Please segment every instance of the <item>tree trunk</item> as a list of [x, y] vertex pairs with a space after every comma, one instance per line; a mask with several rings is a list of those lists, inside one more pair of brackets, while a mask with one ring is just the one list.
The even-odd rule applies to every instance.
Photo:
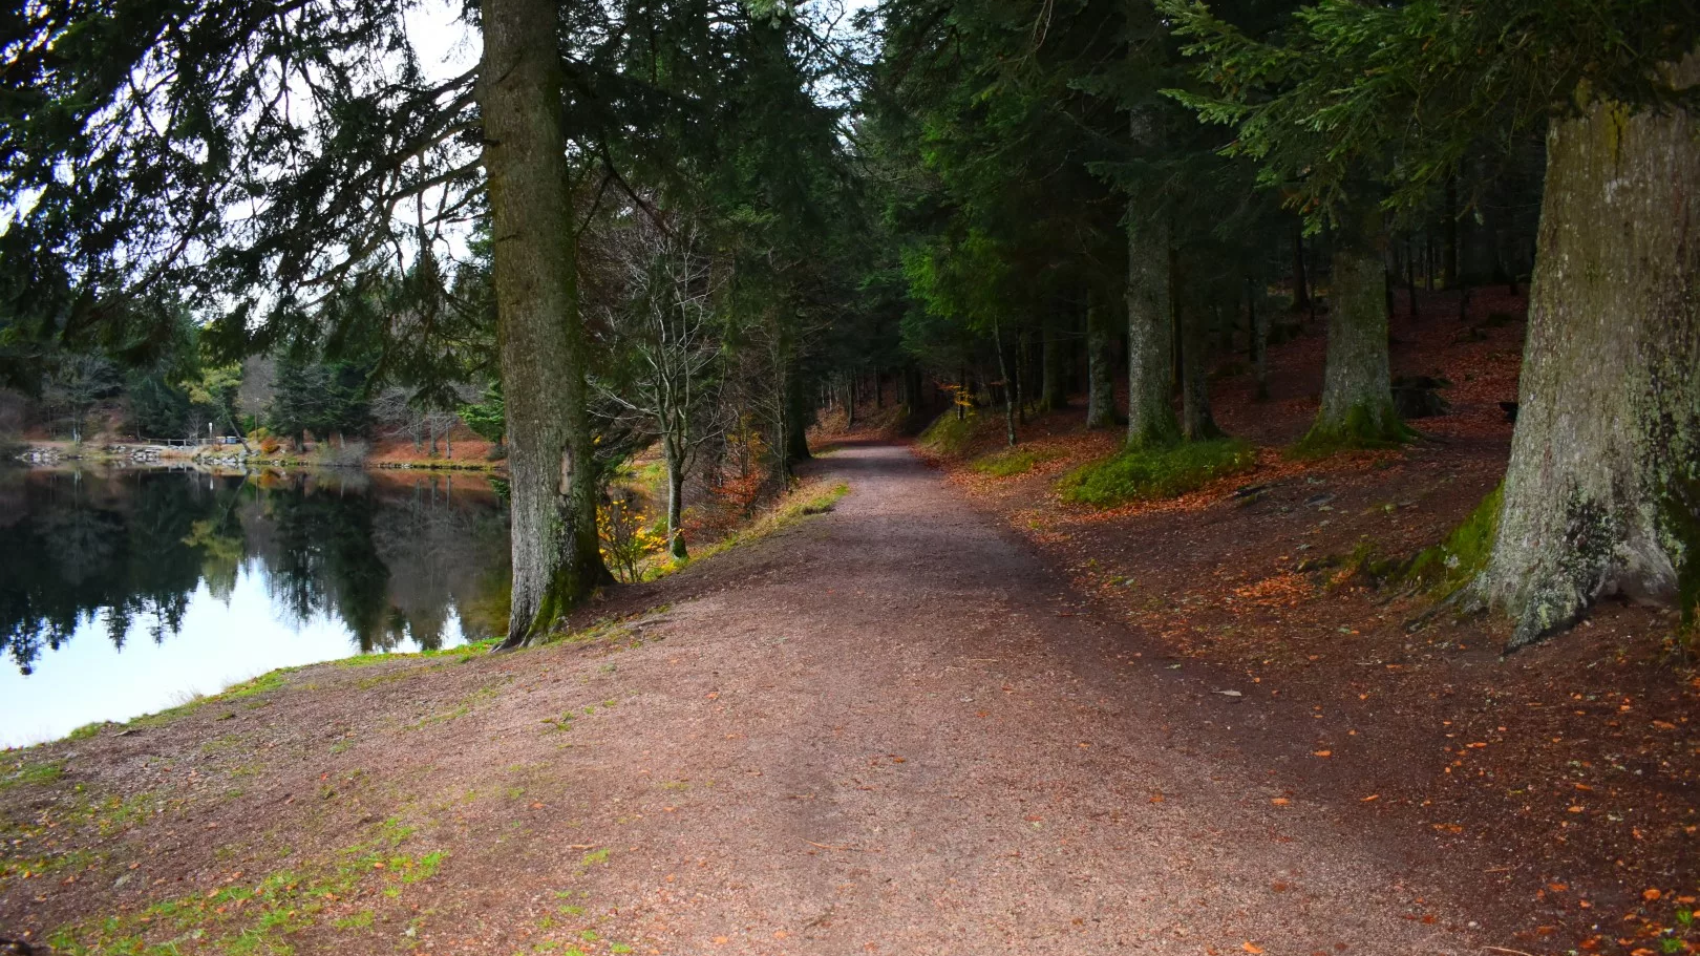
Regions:
[[1321, 452], [1357, 447], [1381, 447], [1406, 440], [1412, 435], [1399, 419], [1392, 402], [1388, 345], [1388, 280], [1379, 209], [1365, 215], [1365, 223], [1354, 234], [1339, 236], [1333, 256], [1324, 395], [1318, 417], [1300, 446]]
[[668, 551], [675, 560], [682, 561], [688, 559], [688, 551], [682, 535], [682, 494], [684, 478], [682, 450], [677, 447], [675, 442], [663, 440], [663, 446], [667, 485], [667, 517]]
[[1170, 290], [1169, 232], [1165, 221], [1143, 218], [1137, 205], [1130, 203], [1128, 234], [1128, 278], [1127, 291], [1129, 391], [1128, 404], [1128, 446], [1138, 448], [1170, 444], [1179, 439], [1179, 427], [1172, 407], [1172, 316]]
[[1113, 371], [1111, 367], [1113, 342], [1115, 330], [1109, 311], [1095, 295], [1089, 300], [1087, 313], [1088, 353], [1088, 405], [1086, 423], [1087, 429], [1101, 429], [1111, 427], [1115, 420]]
[[1311, 310], [1311, 301], [1308, 288], [1305, 263], [1304, 235], [1302, 222], [1295, 222], [1293, 228], [1292, 273], [1293, 295], [1291, 310], [1295, 313]]
[[790, 378], [791, 383], [789, 408], [792, 420], [791, 424], [787, 431], [787, 457], [791, 463], [806, 461], [813, 457], [808, 445], [807, 429], [817, 421], [799, 376], [793, 374]]
[[856, 408], [854, 382], [854, 375], [849, 375], [847, 379], [845, 388], [846, 432], [854, 429], [856, 422]]
[[1182, 434], [1187, 441], [1200, 441], [1220, 437], [1222, 433], [1214, 421], [1209, 402], [1207, 374], [1208, 332], [1202, 308], [1184, 309], [1180, 317], [1181, 332], [1182, 398]]
[[1460, 275], [1459, 240], [1458, 218], [1460, 214], [1458, 206], [1456, 173], [1448, 173], [1445, 185], [1445, 214], [1444, 245], [1442, 263], [1442, 287], [1449, 291], [1457, 287], [1461, 280]]
[[[1491, 557], [1471, 588], [1473, 603], [1507, 612], [1516, 622], [1511, 647], [1531, 643], [1570, 626], [1599, 597], [1616, 594], [1651, 603], [1679, 605], [1691, 616], [1700, 593], [1700, 299], [1694, 294], [1700, 280], [1700, 147], [1693, 135], [1695, 116], [1682, 112], [1631, 114], [1616, 103], [1596, 102], [1577, 117], [1555, 121], [1549, 130], [1547, 168], [1516, 425]], [[1700, 82], [1700, 53], [1673, 71], [1680, 84]]]
[[1256, 390], [1254, 398], [1258, 401], [1269, 400], [1267, 352], [1269, 335], [1269, 320], [1268, 310], [1257, 310], [1257, 291], [1249, 279], [1247, 285], [1249, 315], [1248, 320]]
[[1064, 381], [1066, 373], [1064, 367], [1066, 352], [1057, 327], [1059, 319], [1054, 310], [1048, 310], [1041, 331], [1041, 382], [1039, 405], [1040, 411], [1051, 411], [1063, 408], [1067, 405]]
[[1015, 407], [1017, 399], [1017, 393], [1011, 389], [1008, 363], [1005, 355], [1001, 331], [1001, 323], [994, 317], [992, 324], [994, 336], [994, 346], [997, 353], [1000, 375], [1003, 379], [1004, 405], [1004, 414], [1006, 430], [1006, 444], [1011, 447], [1017, 445], [1017, 436]]
[[597, 552], [595, 474], [585, 395], [583, 334], [576, 303], [576, 280], [561, 111], [558, 5], [550, 0], [486, 0], [483, 7], [484, 56], [479, 93], [484, 130], [484, 156], [492, 215], [493, 266], [509, 444], [513, 586], [508, 636], [502, 647], [520, 646], [546, 633], [565, 610], [611, 577]]

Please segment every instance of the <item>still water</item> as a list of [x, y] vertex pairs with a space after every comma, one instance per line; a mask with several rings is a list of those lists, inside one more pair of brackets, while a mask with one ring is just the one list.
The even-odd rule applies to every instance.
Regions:
[[218, 475], [192, 471], [73, 471], [0, 468], [0, 748], [55, 739], [88, 722], [132, 719], [276, 668], [375, 652], [445, 648], [492, 635], [505, 619], [509, 582], [507, 511], [489, 480], [478, 476], [337, 472]]

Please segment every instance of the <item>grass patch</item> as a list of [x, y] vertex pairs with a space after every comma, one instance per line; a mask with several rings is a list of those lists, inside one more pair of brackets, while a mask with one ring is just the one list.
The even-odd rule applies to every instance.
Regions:
[[1238, 439], [1219, 439], [1210, 441], [1190, 442], [1165, 447], [1123, 451], [1111, 457], [1088, 463], [1068, 473], [1058, 482], [1058, 490], [1066, 501], [1104, 507], [1135, 501], [1174, 497], [1194, 490], [1220, 477], [1248, 472], [1256, 466], [1256, 452], [1248, 443]]
[[1024, 446], [1018, 446], [1001, 450], [979, 457], [969, 466], [974, 472], [995, 477], [1011, 477], [1027, 473], [1039, 464], [1065, 457], [1065, 452], [1055, 449], [1037, 449]]
[[971, 408], [963, 418], [958, 419], [954, 410], [946, 411], [918, 436], [917, 444], [937, 454], [954, 456], [962, 454], [974, 440], [978, 432], [979, 416]]
[[49, 785], [57, 781], [63, 774], [63, 767], [59, 762], [36, 764], [19, 764], [14, 766], [10, 772], [0, 777], [0, 791], [16, 786]]
[[851, 492], [848, 483], [840, 482], [830, 487], [813, 484], [800, 485], [783, 498], [775, 508], [759, 517], [746, 527], [733, 532], [718, 541], [699, 549], [688, 560], [681, 562], [666, 558], [645, 572], [644, 580], [653, 580], [675, 572], [692, 563], [726, 552], [739, 545], [758, 540], [792, 525], [806, 517], [832, 511], [839, 500]]
[[58, 928], [47, 940], [55, 950], [76, 956], [118, 954], [174, 954], [183, 939], [195, 940], [195, 951], [254, 954], [295, 952], [290, 937], [323, 921], [348, 932], [368, 929], [376, 916], [368, 907], [350, 912], [346, 902], [355, 896], [399, 898], [406, 886], [428, 879], [437, 872], [446, 856], [439, 851], [416, 856], [397, 852], [390, 841], [381, 840], [345, 848], [331, 859], [306, 868], [277, 870], [259, 879], [158, 901], [139, 911], [94, 918]]

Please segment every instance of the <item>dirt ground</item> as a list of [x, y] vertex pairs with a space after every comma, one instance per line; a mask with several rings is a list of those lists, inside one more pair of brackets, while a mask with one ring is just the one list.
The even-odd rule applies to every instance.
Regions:
[[[1434, 542], [1496, 482], [1508, 433], [1495, 404], [1515, 366], [1511, 327], [1468, 333], [1438, 322], [1402, 335], [1396, 363], [1435, 364], [1456, 382], [1454, 415], [1422, 426], [1437, 439], [1407, 451], [1295, 465], [1267, 451], [1260, 472], [1167, 504], [1094, 512], [1063, 506], [1048, 490], [1057, 472], [1114, 441], [1080, 436], [1069, 412], [1035, 423], [1027, 437], [1062, 456], [1024, 477], [989, 479], [952, 462], [928, 467], [905, 444], [848, 441], [807, 467], [811, 479], [850, 485], [836, 508], [585, 610], [573, 640], [507, 656], [465, 654], [319, 665], [268, 678], [176, 713], [5, 756], [0, 787], [0, 934], [67, 952], [233, 953], [1118, 954], [1678, 953], [1697, 949], [1681, 919], [1697, 893], [1697, 683], [1665, 646], [1676, 622], [1653, 611], [1611, 605], [1569, 638], [1502, 660], [1493, 622], [1443, 620], [1409, 631], [1423, 598], [1355, 580], [1323, 560], [1368, 539], [1388, 554]], [[1221, 421], [1264, 445], [1288, 440], [1308, 416], [1315, 336], [1304, 336], [1275, 356], [1275, 402], [1255, 408], [1243, 379], [1223, 379]], [[1232, 492], [1246, 481], [1270, 485], [1250, 505]]]

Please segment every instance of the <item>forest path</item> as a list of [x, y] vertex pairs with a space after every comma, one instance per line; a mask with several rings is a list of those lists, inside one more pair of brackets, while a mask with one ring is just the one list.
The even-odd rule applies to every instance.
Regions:
[[1395, 852], [1280, 793], [1266, 768], [1211, 730], [1264, 731], [1256, 704], [1193, 687], [1160, 662], [1136, 661], [1117, 647], [1118, 628], [1093, 619], [1025, 543], [971, 506], [901, 445], [851, 444], [810, 466], [811, 476], [851, 486], [835, 511], [692, 569], [701, 596], [672, 604], [662, 653], [621, 660], [620, 684], [643, 689], [593, 741], [604, 766], [636, 766], [660, 788], [631, 794], [645, 817], [624, 827], [597, 899], [620, 904], [620, 921], [663, 952], [1028, 954], [1165, 953], [1444, 953], [1476, 948], [1447, 926], [1462, 921], [1400, 882]]
[[[852, 443], [807, 467], [811, 477], [851, 486], [837, 507], [649, 584], [620, 589], [581, 618], [637, 615], [535, 650], [320, 665], [282, 674], [241, 696], [31, 752], [62, 765], [44, 785], [0, 788], [0, 820], [41, 820], [24, 852], [85, 853], [70, 878], [0, 878], [0, 935], [44, 937], [65, 926], [94, 953], [135, 951], [129, 933], [160, 944], [194, 927], [209, 943], [185, 952], [250, 951], [259, 942], [300, 953], [505, 953], [982, 956], [993, 954], [1431, 954], [1472, 952], [1468, 918], [1434, 889], [1435, 868], [1388, 829], [1347, 821], [1337, 808], [1363, 798], [1312, 752], [1321, 721], [1245, 678], [1232, 687], [1197, 664], [1137, 656], [1138, 635], [1100, 617], [1014, 532], [973, 506], [901, 445]], [[252, 906], [220, 895], [262, 886]], [[144, 916], [164, 903], [181, 923]], [[349, 867], [375, 850], [390, 862]]]

